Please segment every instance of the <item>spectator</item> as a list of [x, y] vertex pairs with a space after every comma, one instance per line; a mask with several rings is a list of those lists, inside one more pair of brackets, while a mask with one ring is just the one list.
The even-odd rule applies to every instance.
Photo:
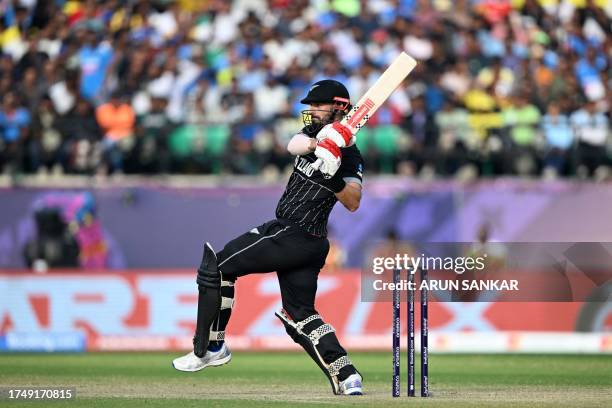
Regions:
[[426, 159], [428, 147], [436, 144], [434, 128], [435, 124], [432, 116], [427, 113], [423, 97], [419, 96], [412, 101], [411, 113], [407, 117], [403, 126], [408, 132], [410, 139], [410, 148], [408, 152], [409, 160], [413, 161], [419, 169], [429, 160]]
[[[402, 240], [398, 233], [399, 232], [392, 228], [386, 231], [385, 230], [383, 237], [376, 243], [371, 245], [371, 246], [367, 252], [367, 256], [364, 257], [364, 270], [371, 270], [374, 263], [374, 258], [395, 258], [398, 254], [410, 256], [418, 256], [416, 249], [411, 246], [407, 241]], [[387, 273], [391, 272], [389, 269]]]
[[530, 175], [535, 174], [538, 166], [538, 150], [537, 128], [540, 118], [540, 113], [535, 105], [531, 104], [528, 98], [523, 94], [519, 94], [514, 98], [510, 105], [502, 110], [503, 121], [511, 140], [513, 147], [512, 155], [515, 157], [513, 165], [514, 171], [520, 175]]
[[254, 93], [254, 105], [256, 108], [257, 118], [265, 123], [273, 119], [282, 112], [289, 96], [287, 88], [283, 86], [273, 77], [269, 76], [264, 85], [258, 88]]
[[548, 107], [547, 114], [543, 117], [542, 124], [542, 129], [546, 143], [547, 150], [544, 162], [544, 167], [553, 171], [555, 175], [567, 173], [567, 162], [569, 158], [569, 153], [574, 141], [574, 136], [568, 116], [561, 113], [559, 105], [555, 103], [551, 103]]
[[49, 87], [49, 94], [54, 106], [54, 109], [60, 114], [64, 114], [70, 111], [74, 106], [76, 101], [79, 96], [79, 83], [80, 79], [79, 74], [76, 70], [67, 70], [63, 81], [56, 82]]
[[344, 268], [346, 261], [347, 256], [346, 252], [343, 248], [339, 241], [332, 236], [328, 235], [329, 245], [329, 249], [324, 268], [322, 272], [326, 274], [336, 274]]
[[[164, 104], [166, 117], [177, 129], [170, 140], [173, 171], [258, 173], [271, 167], [281, 169], [291, 161], [284, 149], [285, 138], [300, 126], [295, 124], [302, 108], [298, 103], [310, 83], [327, 76], [346, 83], [355, 102], [402, 49], [421, 60], [407, 84], [393, 95], [379, 115], [386, 118], [379, 127], [373, 119], [360, 140], [370, 171], [398, 171], [397, 159], [407, 174], [431, 163], [440, 177], [457, 171], [452, 159], [466, 141], [469, 159], [488, 175], [516, 171], [514, 148], [527, 139], [536, 161], [541, 153], [549, 168], [561, 166], [553, 157], [549, 139], [543, 151], [535, 136], [539, 124], [520, 122], [535, 111], [516, 106], [510, 95], [520, 92], [542, 113], [553, 103], [563, 112], [584, 111], [583, 99], [593, 101], [603, 109], [609, 109], [611, 23], [606, 0], [567, 1], [560, 6], [556, 2], [536, 0], [446, 1], [359, 1], [337, 2], [300, 1], [126, 2], [102, 1], [40, 2], [29, 8], [18, 2], [5, 1], [0, 26], [0, 95], [17, 92], [24, 97], [23, 106], [33, 118], [48, 117], [49, 108], [43, 98], [48, 95], [62, 123], [75, 115], [84, 126], [85, 104], [74, 110], [82, 96], [98, 107], [107, 105], [115, 90], [132, 96], [131, 109], [141, 120], [159, 120], [158, 105]], [[164, 171], [163, 145], [157, 137], [123, 136], [115, 140], [104, 125], [106, 159], [99, 164], [111, 171], [150, 172]], [[60, 154], [45, 156], [44, 163], [54, 168], [57, 163], [69, 172], [91, 172], [98, 161], [97, 132], [92, 140], [68, 125], [70, 137], [63, 142]], [[17, 142], [4, 140], [6, 131], [2, 127], [1, 165], [33, 173], [42, 159], [37, 130], [41, 123], [26, 120]], [[452, 138], [448, 120], [457, 113], [463, 127], [465, 115], [443, 108], [447, 97], [467, 108], [468, 139]], [[578, 167], [591, 155], [578, 145], [576, 158]], [[232, 161], [241, 165], [228, 167], [224, 159], [230, 153], [245, 155]], [[504, 131], [513, 136], [504, 140], [502, 112], [509, 121]], [[599, 164], [610, 164], [610, 159], [603, 155]]]
[[443, 110], [436, 113], [435, 118], [435, 122], [440, 134], [438, 146], [440, 151], [439, 171], [443, 174], [453, 174], [463, 165], [467, 163], [468, 151], [477, 147], [470, 131], [467, 111], [449, 100], [445, 102]]
[[491, 65], [484, 68], [478, 73], [476, 80], [481, 87], [486, 90], [488, 94], [493, 95], [498, 101], [507, 98], [514, 89], [515, 74], [511, 70], [502, 66], [501, 58], [494, 58]]
[[125, 101], [125, 96], [117, 92], [111, 96], [109, 102], [99, 106], [96, 110], [96, 119], [104, 134], [103, 141], [105, 160], [106, 164], [111, 172], [119, 171], [123, 171], [123, 156], [131, 153], [134, 145], [134, 138], [135, 114], [133, 108]]
[[137, 135], [137, 140], [135, 149], [138, 159], [138, 171], [147, 174], [164, 173], [169, 171], [169, 155], [167, 147], [167, 138], [174, 126], [166, 112], [167, 101], [162, 98], [153, 97], [151, 105], [151, 110], [138, 118]]
[[509, 133], [513, 143], [518, 146], [525, 147], [535, 147], [537, 134], [536, 129], [540, 119], [540, 113], [535, 105], [530, 103], [528, 98], [524, 95], [520, 94], [516, 96], [508, 107], [503, 109], [502, 114], [505, 126], [509, 127]]
[[79, 51], [78, 58], [81, 74], [81, 80], [80, 91], [82, 96], [92, 101], [97, 101], [104, 96], [101, 94], [106, 78], [107, 70], [112, 60], [113, 56], [112, 48], [108, 41], [101, 41], [98, 33], [90, 29], [84, 34], [84, 45]]
[[256, 174], [261, 168], [263, 164], [254, 149], [254, 143], [258, 136], [263, 130], [262, 124], [256, 120], [253, 103], [249, 100], [244, 106], [244, 115], [242, 119], [234, 125], [232, 133], [232, 149], [235, 154], [235, 158], [232, 162], [233, 171], [239, 174]]
[[599, 166], [604, 164], [606, 157], [606, 146], [609, 136], [609, 121], [603, 113], [597, 111], [596, 104], [592, 101], [587, 101], [584, 107], [573, 113], [570, 118], [572, 126], [576, 134], [578, 163], [580, 163], [580, 171], [592, 174]]
[[591, 48], [586, 50], [586, 57], [579, 60], [575, 66], [575, 73], [579, 83], [585, 95], [591, 100], [595, 101], [601, 99], [605, 96], [605, 86], [602, 81], [601, 74], [607, 65], [605, 55], [597, 55], [595, 50]]
[[64, 151], [63, 155], [65, 170], [71, 173], [92, 174], [96, 169], [100, 161], [100, 157], [102, 133], [95, 116], [94, 108], [86, 99], [79, 97], [76, 101], [75, 106], [65, 115], [60, 119], [59, 128], [64, 140]]
[[464, 61], [458, 61], [452, 65], [449, 69], [442, 73], [440, 83], [443, 89], [449, 92], [458, 100], [463, 98], [470, 88], [472, 79], [470, 75], [467, 63]]
[[32, 127], [32, 136], [28, 145], [28, 149], [30, 153], [30, 158], [28, 167], [33, 171], [46, 169], [47, 170], [53, 169], [57, 172], [61, 172], [64, 159], [62, 155], [63, 140], [59, 128], [60, 119], [49, 98], [47, 97], [41, 100], [40, 105], [34, 112]]
[[31, 122], [31, 115], [29, 110], [21, 105], [17, 97], [12, 91], [4, 95], [0, 112], [0, 139], [2, 156], [0, 158], [0, 165], [5, 172], [12, 172], [22, 168], [24, 149], [28, 141], [30, 134], [29, 126]]
[[403, 46], [406, 52], [418, 59], [424, 61], [432, 57], [433, 53], [433, 43], [426, 35], [422, 27], [418, 24], [412, 24], [410, 26], [408, 35], [403, 40]]
[[44, 84], [40, 80], [37, 71], [33, 66], [25, 70], [23, 77], [18, 87], [18, 94], [23, 95], [25, 107], [31, 112], [34, 112], [38, 108], [45, 93], [45, 89]]
[[23, 74], [27, 72], [29, 68], [34, 68], [37, 72], [41, 71], [44, 64], [48, 59], [48, 55], [39, 50], [39, 43], [38, 36], [34, 35], [25, 46], [26, 47], [25, 52], [18, 61], [16, 68], [17, 78], [21, 79]]

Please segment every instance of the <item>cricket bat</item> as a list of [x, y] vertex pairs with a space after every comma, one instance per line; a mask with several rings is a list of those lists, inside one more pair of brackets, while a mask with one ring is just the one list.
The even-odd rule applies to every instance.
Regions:
[[[373, 85], [361, 98], [346, 116], [342, 119], [340, 123], [349, 129], [354, 136], [366, 123], [369, 119], [389, 97], [394, 90], [395, 90], [417, 65], [417, 61], [402, 51], [399, 55], [377, 80]], [[313, 165], [314, 170], [318, 170], [322, 164], [322, 159], [317, 159]]]

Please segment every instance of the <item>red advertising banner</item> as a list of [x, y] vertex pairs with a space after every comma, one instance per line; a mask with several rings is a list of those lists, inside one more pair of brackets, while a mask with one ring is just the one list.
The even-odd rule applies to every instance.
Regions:
[[[85, 273], [70, 271], [40, 275], [21, 271], [5, 271], [0, 274], [0, 335], [16, 343], [39, 333], [83, 333], [87, 350], [148, 350], [185, 349], [190, 347], [195, 324], [197, 300], [197, 289], [194, 272], [181, 270], [146, 271], [142, 269], [116, 272]], [[530, 332], [548, 332], [552, 335], [570, 334], [580, 326], [579, 316], [585, 316], [585, 303], [506, 302], [443, 303], [431, 302], [429, 315], [433, 347], [443, 351], [460, 351], [475, 344], [468, 344], [471, 334], [480, 333], [478, 344], [487, 336], [491, 343], [500, 342], [498, 351], [521, 350], [523, 339], [528, 339]], [[387, 302], [362, 302], [360, 295], [360, 277], [358, 271], [343, 271], [333, 274], [322, 273], [319, 278], [317, 308], [327, 322], [334, 326], [341, 340], [350, 348], [388, 350], [391, 339], [391, 304]], [[294, 347], [274, 313], [281, 305], [276, 274], [262, 274], [239, 278], [236, 287], [236, 301], [226, 337], [234, 349], [273, 349]], [[612, 350], [611, 336], [599, 336], [588, 339], [596, 350]]]

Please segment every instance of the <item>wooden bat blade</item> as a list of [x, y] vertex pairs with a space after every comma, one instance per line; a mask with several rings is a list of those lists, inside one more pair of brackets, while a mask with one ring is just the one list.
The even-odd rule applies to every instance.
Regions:
[[350, 113], [346, 115], [341, 122], [345, 126], [349, 128], [353, 134], [356, 134], [359, 130], [388, 98], [417, 65], [417, 61], [403, 51], [384, 72], [353, 108]]

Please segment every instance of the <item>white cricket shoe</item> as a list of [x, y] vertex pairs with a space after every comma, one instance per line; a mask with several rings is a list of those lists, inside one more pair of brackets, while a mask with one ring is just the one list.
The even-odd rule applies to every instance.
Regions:
[[339, 384], [339, 394], [344, 395], [363, 395], [362, 384], [362, 378], [360, 374], [356, 373], [351, 375]]
[[222, 346], [218, 351], [213, 352], [209, 350], [207, 350], [206, 354], [201, 358], [195, 355], [193, 351], [192, 351], [184, 356], [174, 359], [172, 363], [173, 367], [177, 370], [187, 372], [194, 372], [210, 366], [219, 366], [228, 363], [231, 359], [231, 352], [224, 342]]

